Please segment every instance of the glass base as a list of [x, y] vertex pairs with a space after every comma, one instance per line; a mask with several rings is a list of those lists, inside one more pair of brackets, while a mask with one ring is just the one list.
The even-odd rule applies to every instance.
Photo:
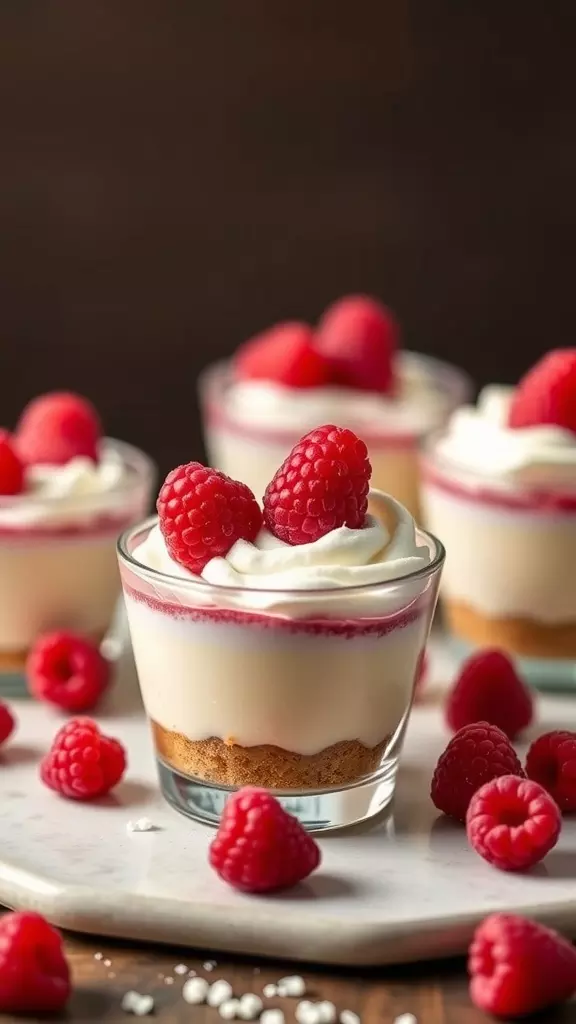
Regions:
[[[283, 791], [271, 790], [287, 811], [296, 817], [307, 831], [314, 833], [340, 829], [372, 819], [381, 814], [390, 804], [394, 795], [398, 763], [398, 757], [384, 763], [377, 773], [344, 787], [320, 790]], [[157, 763], [161, 790], [164, 797], [172, 807], [194, 821], [214, 827], [218, 826], [227, 798], [237, 788], [223, 786], [182, 774], [158, 758]]]
[[[523, 679], [533, 688], [546, 692], [573, 692], [576, 696], [576, 661], [568, 659], [549, 659], [515, 656], [514, 660]], [[463, 660], [479, 648], [457, 637], [450, 637], [449, 642], [452, 650], [459, 660]]]

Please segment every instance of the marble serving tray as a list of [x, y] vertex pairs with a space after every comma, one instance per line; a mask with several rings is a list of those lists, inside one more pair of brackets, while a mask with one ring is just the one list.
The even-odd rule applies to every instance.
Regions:
[[[566, 819], [560, 843], [543, 864], [524, 875], [508, 875], [491, 868], [468, 848], [464, 831], [438, 816], [428, 797], [431, 768], [447, 740], [435, 694], [435, 682], [445, 682], [452, 668], [442, 648], [433, 655], [432, 681], [426, 702], [414, 711], [405, 749], [394, 816], [372, 828], [322, 837], [323, 865], [310, 881], [281, 896], [258, 898], [238, 894], [221, 883], [206, 864], [211, 831], [188, 821], [164, 804], [157, 791], [151, 745], [129, 660], [98, 719], [104, 728], [123, 740], [129, 752], [129, 772], [115, 794], [93, 805], [64, 801], [44, 788], [38, 777], [38, 761], [62, 719], [47, 708], [27, 701], [14, 702], [19, 719], [19, 732], [0, 759], [0, 901], [9, 907], [37, 909], [58, 926], [90, 933], [238, 953], [338, 964], [373, 965], [463, 953], [476, 923], [491, 910], [525, 912], [576, 936], [576, 819]], [[540, 696], [538, 724], [526, 738], [550, 728], [576, 727], [576, 700]], [[128, 833], [127, 822], [144, 816], [154, 822], [154, 831]]]

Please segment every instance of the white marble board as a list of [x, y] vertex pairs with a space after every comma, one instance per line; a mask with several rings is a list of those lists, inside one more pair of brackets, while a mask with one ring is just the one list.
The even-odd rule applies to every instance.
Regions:
[[[415, 710], [407, 739], [393, 821], [381, 822], [376, 828], [322, 837], [323, 866], [306, 884], [279, 896], [260, 898], [238, 894], [224, 885], [209, 869], [206, 854], [212, 832], [181, 817], [161, 800], [157, 788], [151, 747], [130, 662], [98, 718], [104, 728], [123, 740], [129, 752], [129, 772], [115, 794], [94, 805], [64, 801], [44, 788], [38, 778], [38, 762], [60, 722], [58, 715], [44, 706], [25, 701], [13, 702], [20, 720], [18, 734], [0, 759], [0, 901], [9, 907], [37, 909], [60, 927], [96, 934], [230, 952], [348, 965], [374, 965], [463, 953], [476, 922], [495, 909], [527, 913], [576, 936], [576, 819], [566, 819], [560, 842], [544, 863], [525, 875], [505, 875], [485, 864], [467, 845], [464, 831], [439, 817], [427, 797], [432, 766], [448, 739], [432, 690], [427, 702]], [[576, 727], [576, 699], [539, 697], [539, 721], [526, 738], [550, 728]], [[157, 827], [149, 833], [127, 833], [127, 822], [142, 816], [148, 816]], [[433, 660], [433, 676], [448, 674], [445, 654]]]

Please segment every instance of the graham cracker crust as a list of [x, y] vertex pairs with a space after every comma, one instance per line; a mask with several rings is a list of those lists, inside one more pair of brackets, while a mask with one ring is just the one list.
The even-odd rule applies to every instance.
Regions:
[[491, 618], [478, 613], [464, 602], [445, 600], [443, 606], [446, 623], [453, 634], [478, 646], [493, 646], [501, 648], [512, 654], [530, 657], [553, 659], [568, 658], [576, 658], [576, 622], [557, 625], [549, 625], [527, 618], [513, 617]]
[[[0, 676], [4, 673], [23, 672], [30, 648], [21, 648], [10, 651], [0, 651]], [[97, 634], [80, 634], [98, 645], [100, 645], [106, 635], [107, 631], [102, 631]]]
[[272, 745], [259, 745], [246, 747], [214, 737], [206, 740], [193, 741], [178, 733], [166, 730], [154, 721], [150, 723], [157, 752], [163, 761], [182, 773], [222, 785], [235, 786], [253, 785], [271, 789], [317, 789], [346, 784], [374, 771], [379, 767], [385, 750], [389, 742], [389, 736], [374, 748], [368, 748], [358, 741], [344, 741], [330, 746], [315, 755], [303, 755]]

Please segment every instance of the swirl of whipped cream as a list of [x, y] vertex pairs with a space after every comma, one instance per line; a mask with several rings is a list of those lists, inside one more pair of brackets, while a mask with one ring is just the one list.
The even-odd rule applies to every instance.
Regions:
[[[422, 579], [402, 583], [402, 579], [430, 564], [430, 551], [417, 544], [414, 521], [406, 509], [391, 497], [378, 491], [370, 491], [370, 506], [374, 513], [366, 516], [365, 526], [357, 530], [341, 527], [311, 543], [297, 546], [288, 545], [263, 528], [253, 543], [238, 540], [226, 555], [209, 561], [202, 572], [201, 580], [219, 588], [217, 593], [200, 586], [195, 589], [193, 602], [249, 610], [260, 610], [290, 617], [380, 617], [406, 606], [425, 588]], [[201, 582], [199, 578], [170, 558], [159, 526], [155, 524], [146, 538], [133, 552], [134, 559], [146, 567], [182, 579]], [[399, 581], [398, 587], [385, 587], [391, 581]], [[334, 595], [323, 596], [317, 591], [333, 591]], [[368, 590], [350, 592], [350, 588], [364, 587]]]
[[122, 509], [123, 496], [117, 493], [127, 475], [127, 468], [119, 453], [111, 443], [104, 442], [98, 463], [84, 457], [74, 458], [64, 465], [39, 464], [27, 466], [24, 493], [13, 498], [0, 500], [0, 527], [13, 527], [57, 525], [87, 521], [104, 512], [113, 512], [117, 508]]
[[261, 427], [292, 429], [297, 425], [301, 433], [313, 428], [319, 423], [334, 422], [360, 430], [417, 433], [430, 430], [441, 423], [455, 404], [453, 396], [441, 383], [437, 371], [422, 358], [412, 353], [404, 352], [399, 354], [397, 362], [398, 385], [395, 394], [391, 396], [339, 387], [292, 388], [268, 380], [238, 380], [231, 383], [226, 392], [226, 407], [229, 415], [241, 422]]
[[439, 456], [461, 471], [480, 474], [490, 478], [490, 482], [505, 488], [517, 486], [555, 486], [568, 485], [575, 490], [576, 474], [576, 433], [557, 426], [547, 425], [519, 428], [512, 428], [507, 425], [514, 388], [492, 385], [481, 391], [476, 406], [463, 406], [453, 414], [443, 437], [438, 440], [436, 450]]

